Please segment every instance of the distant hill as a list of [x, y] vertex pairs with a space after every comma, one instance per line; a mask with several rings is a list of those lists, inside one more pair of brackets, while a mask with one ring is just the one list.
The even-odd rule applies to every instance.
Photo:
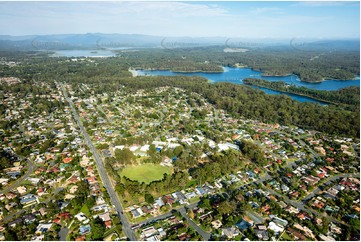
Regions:
[[302, 41], [294, 39], [289, 40], [259, 39], [261, 40], [253, 39], [229, 38], [223, 37], [200, 37], [196, 38], [188, 37], [174, 37], [156, 36], [136, 34], [113, 34], [91, 33], [85, 34], [68, 34], [46, 35], [32, 35], [20, 36], [0, 35], [0, 50], [59, 50], [82, 49], [108, 49], [131, 48], [162, 48], [166, 49], [199, 47], [208, 46], [223, 46], [226, 48], [243, 48], [247, 49], [260, 48], [264, 48], [280, 46], [307, 51], [312, 50], [359, 50], [359, 40], [334, 40], [312, 41]]
[[292, 39], [290, 42], [290, 46], [295, 49], [299, 50], [308, 51], [320, 50], [329, 51], [334, 51], [338, 50], [339, 51], [343, 50], [354, 51], [359, 51], [360, 49], [360, 40], [355, 39], [343, 40], [330, 40], [308, 41], [301, 41], [296, 39]]

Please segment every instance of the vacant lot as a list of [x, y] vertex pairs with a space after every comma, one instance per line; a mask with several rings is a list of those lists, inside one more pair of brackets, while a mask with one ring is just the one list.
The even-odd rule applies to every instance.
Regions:
[[132, 180], [136, 180], [140, 182], [144, 182], [148, 184], [153, 181], [162, 179], [164, 173], [171, 174], [172, 172], [171, 168], [158, 165], [150, 164], [143, 164], [143, 165], [127, 167], [121, 171], [120, 176], [124, 176]]

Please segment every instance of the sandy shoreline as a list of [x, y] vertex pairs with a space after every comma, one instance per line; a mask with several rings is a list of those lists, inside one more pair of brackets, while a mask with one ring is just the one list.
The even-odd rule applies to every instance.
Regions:
[[131, 72], [133, 77], [139, 76], [138, 75], [138, 74], [136, 70], [130, 68], [127, 70]]

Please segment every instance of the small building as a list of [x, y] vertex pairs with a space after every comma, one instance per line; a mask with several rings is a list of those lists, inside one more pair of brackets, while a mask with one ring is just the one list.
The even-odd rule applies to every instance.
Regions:
[[79, 234], [82, 235], [83, 235], [87, 234], [91, 232], [91, 226], [89, 225], [84, 225], [80, 226], [79, 230]]
[[49, 223], [45, 224], [39, 224], [36, 229], [36, 234], [40, 235], [41, 234], [45, 233], [47, 231], [52, 227], [52, 223]]
[[33, 202], [37, 202], [38, 200], [37, 196], [36, 196], [33, 194], [29, 194], [22, 196], [20, 199], [20, 203], [23, 204], [29, 204]]
[[81, 212], [77, 214], [74, 216], [76, 218], [81, 222], [87, 219], [87, 218], [84, 213]]
[[219, 220], [214, 220], [216, 221], [212, 221], [211, 224], [214, 229], [218, 229], [219, 228], [222, 226], [222, 222]]
[[224, 228], [222, 230], [222, 235], [228, 237], [226, 238], [231, 239], [239, 235], [239, 233], [238, 229], [234, 226], [226, 228]]

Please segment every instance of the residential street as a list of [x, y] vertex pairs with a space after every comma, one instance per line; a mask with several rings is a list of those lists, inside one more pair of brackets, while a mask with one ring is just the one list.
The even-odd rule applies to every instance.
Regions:
[[65, 89], [64, 85], [62, 85], [63, 92], [65, 97], [69, 104], [72, 110], [73, 116], [82, 133], [85, 140], [92, 153], [94, 158], [96, 162], [96, 165], [98, 169], [100, 177], [110, 197], [112, 205], [114, 205], [123, 227], [123, 231], [126, 236], [129, 240], [136, 241], [137, 239], [133, 231], [130, 227], [130, 225], [126, 217], [123, 213], [123, 209], [116, 193], [105, 169], [101, 158], [93, 144], [89, 136], [84, 128], [71, 99], [69, 98], [66, 90]]
[[66, 227], [62, 227], [59, 232], [59, 237], [60, 237], [59, 241], [66, 241], [66, 237], [69, 231], [70, 230]]
[[32, 174], [36, 167], [36, 166], [32, 161], [28, 160], [27, 171], [23, 176], [19, 178], [13, 183], [9, 186], [1, 190], [0, 193], [4, 194], [12, 190], [17, 187], [24, 181]]
[[[4, 223], [11, 221], [12, 219], [17, 217], [27, 211], [31, 210], [32, 208], [32, 206], [29, 206], [20, 210], [15, 213], [13, 213], [3, 217], [4, 218], [0, 221]], [[65, 188], [60, 187], [55, 189], [53, 195], [44, 201], [42, 203], [46, 204], [53, 200], [56, 195]]]
[[[185, 208], [186, 206], [188, 209], [192, 209], [195, 208], [198, 204], [198, 202], [179, 208], [174, 210], [176, 210], [180, 212], [181, 214], [187, 221], [190, 225], [195, 230], [201, 235], [204, 240], [209, 240], [211, 236], [211, 234], [207, 232], [206, 232], [190, 219], [187, 214]], [[163, 214], [156, 217], [150, 218], [139, 223], [138, 224], [142, 226], [143, 225], [145, 225], [154, 221], [166, 219], [167, 218], [173, 216], [173, 214], [172, 212], [168, 212], [168, 213]]]
[[357, 174], [341, 174], [333, 176], [328, 178], [320, 185], [303, 199], [302, 201], [306, 201], [304, 203], [309, 200], [321, 191], [320, 186], [327, 185], [331, 183], [331, 182], [340, 178], [351, 177], [360, 177], [360, 173], [355, 173]]
[[197, 231], [202, 237], [204, 241], [209, 241], [211, 234], [207, 232], [206, 232], [201, 228], [192, 220], [188, 217], [187, 213], [184, 207], [177, 210], [181, 213], [181, 214], [187, 221], [193, 229]]

